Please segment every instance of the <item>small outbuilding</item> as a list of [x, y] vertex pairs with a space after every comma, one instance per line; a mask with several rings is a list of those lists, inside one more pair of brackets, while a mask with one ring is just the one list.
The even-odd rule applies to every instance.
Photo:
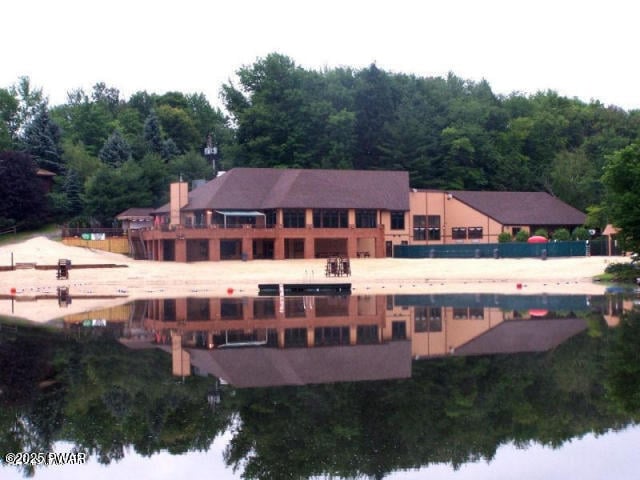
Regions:
[[116, 216], [116, 219], [121, 222], [123, 231], [126, 233], [130, 230], [138, 230], [153, 227], [153, 219], [151, 212], [155, 209], [151, 208], [129, 208]]

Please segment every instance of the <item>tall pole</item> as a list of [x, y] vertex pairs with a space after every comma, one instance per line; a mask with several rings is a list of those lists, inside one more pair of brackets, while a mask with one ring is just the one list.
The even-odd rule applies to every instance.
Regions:
[[215, 160], [218, 152], [216, 147], [213, 142], [213, 138], [211, 132], [207, 136], [206, 148], [205, 146], [204, 151], [204, 155], [207, 160], [211, 162], [214, 175], [215, 177], [216, 169]]

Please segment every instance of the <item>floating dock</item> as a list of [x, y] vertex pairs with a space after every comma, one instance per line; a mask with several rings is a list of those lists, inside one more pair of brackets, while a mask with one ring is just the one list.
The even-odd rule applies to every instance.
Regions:
[[274, 296], [282, 294], [290, 296], [301, 295], [342, 295], [351, 294], [351, 283], [296, 283], [294, 284], [258, 284], [259, 295], [264, 296]]

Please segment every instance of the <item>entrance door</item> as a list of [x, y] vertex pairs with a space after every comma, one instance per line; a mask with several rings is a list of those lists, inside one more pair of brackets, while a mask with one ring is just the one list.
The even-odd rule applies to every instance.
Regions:
[[386, 257], [392, 257], [393, 255], [393, 249], [392, 242], [390, 241], [386, 241], [385, 244], [385, 253]]

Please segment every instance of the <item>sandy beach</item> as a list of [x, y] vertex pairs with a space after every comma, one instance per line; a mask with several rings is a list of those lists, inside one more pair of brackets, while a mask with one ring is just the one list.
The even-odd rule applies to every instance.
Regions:
[[[182, 263], [134, 260], [124, 255], [70, 246], [42, 237], [36, 237], [25, 241], [0, 247], [0, 265], [11, 265], [12, 255], [14, 263], [35, 263], [39, 265], [56, 265], [61, 258], [70, 259], [72, 264], [68, 280], [56, 280], [56, 270], [23, 269], [0, 272], [0, 298], [7, 296], [15, 289], [14, 303], [9, 299], [0, 300], [0, 315], [14, 315], [37, 321], [46, 321], [67, 313], [74, 313], [142, 298], [201, 296], [257, 296], [259, 283], [282, 283], [343, 281], [352, 283], [353, 294], [445, 293], [564, 294], [603, 294], [607, 286], [592, 281], [593, 276], [603, 273], [608, 263], [628, 261], [623, 257], [578, 257], [541, 260], [536, 258], [518, 259], [351, 259], [352, 276], [325, 278], [325, 259], [279, 261], [267, 260]], [[38, 296], [55, 295], [60, 286], [68, 287], [73, 301], [62, 314], [57, 301], [32, 300]], [[73, 269], [73, 264], [114, 264], [123, 266], [117, 268]], [[117, 299], [81, 299], [93, 295], [114, 295]]]

